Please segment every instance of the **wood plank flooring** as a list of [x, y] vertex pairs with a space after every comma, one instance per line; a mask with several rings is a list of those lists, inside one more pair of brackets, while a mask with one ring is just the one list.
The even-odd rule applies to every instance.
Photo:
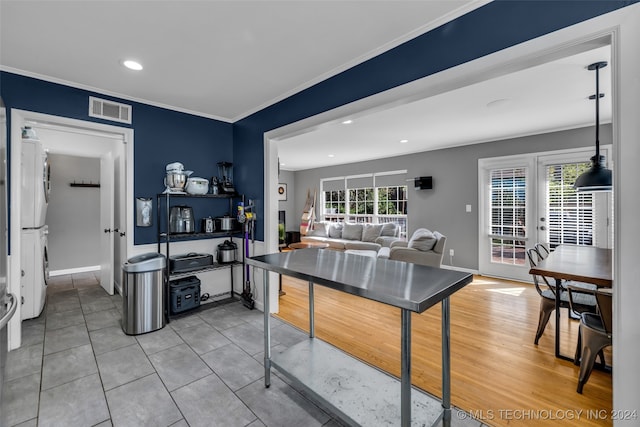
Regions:
[[[537, 347], [533, 344], [539, 311], [539, 297], [532, 285], [477, 276], [471, 284], [452, 296], [451, 303], [452, 404], [470, 413], [487, 425], [496, 426], [602, 426], [611, 425], [612, 393], [611, 374], [594, 370], [581, 396], [576, 390], [579, 367], [554, 357], [554, 338], [555, 324], [553, 315]], [[339, 292], [320, 286], [315, 286], [315, 335], [358, 358], [396, 376], [400, 376], [400, 310], [383, 304]], [[412, 314], [412, 381], [415, 386], [441, 397], [441, 341], [440, 322], [441, 306], [437, 305], [421, 314]], [[283, 289], [287, 294], [281, 296], [279, 318], [308, 332], [308, 283], [283, 276]], [[567, 319], [567, 310], [562, 310], [562, 352], [567, 355], [574, 355], [579, 321]], [[607, 363], [611, 363], [611, 351], [606, 353]]]

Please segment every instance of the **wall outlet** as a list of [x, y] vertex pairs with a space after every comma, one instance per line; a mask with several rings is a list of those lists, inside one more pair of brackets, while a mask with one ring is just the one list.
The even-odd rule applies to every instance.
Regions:
[[452, 258], [454, 255], [454, 249], [450, 249], [449, 254]]

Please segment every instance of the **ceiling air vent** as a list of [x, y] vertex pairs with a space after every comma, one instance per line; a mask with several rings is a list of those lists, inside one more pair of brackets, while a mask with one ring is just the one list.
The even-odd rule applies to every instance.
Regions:
[[132, 106], [94, 97], [89, 97], [89, 116], [109, 120], [130, 124], [131, 124], [131, 112]]

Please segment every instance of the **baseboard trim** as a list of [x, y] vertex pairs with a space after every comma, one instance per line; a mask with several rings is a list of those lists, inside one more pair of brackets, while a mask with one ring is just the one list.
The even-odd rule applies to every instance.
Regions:
[[470, 269], [459, 267], [447, 265], [442, 264], [441, 267], [442, 269], [446, 269], [463, 272], [472, 274], [476, 275], [480, 275], [479, 274], [478, 270]]
[[77, 267], [79, 268], [64, 269], [52, 271], [49, 272], [49, 275], [52, 277], [64, 275], [74, 274], [87, 272], [98, 271], [101, 269], [100, 265], [94, 265], [96, 266]]

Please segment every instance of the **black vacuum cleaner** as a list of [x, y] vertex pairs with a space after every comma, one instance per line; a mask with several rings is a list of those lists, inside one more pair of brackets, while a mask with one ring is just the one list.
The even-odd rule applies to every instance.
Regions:
[[[255, 228], [255, 217], [252, 211], [253, 206], [250, 201], [248, 206], [245, 208], [242, 202], [238, 205], [238, 221], [244, 224], [243, 225], [245, 234], [245, 242], [243, 256], [243, 260], [250, 256], [249, 249], [249, 236], [251, 236], [251, 240], [253, 244], [255, 238], [254, 234]], [[252, 311], [255, 307], [255, 302], [251, 291], [250, 270], [250, 266], [245, 263], [245, 269], [243, 272], [243, 291], [241, 295], [243, 305]]]

